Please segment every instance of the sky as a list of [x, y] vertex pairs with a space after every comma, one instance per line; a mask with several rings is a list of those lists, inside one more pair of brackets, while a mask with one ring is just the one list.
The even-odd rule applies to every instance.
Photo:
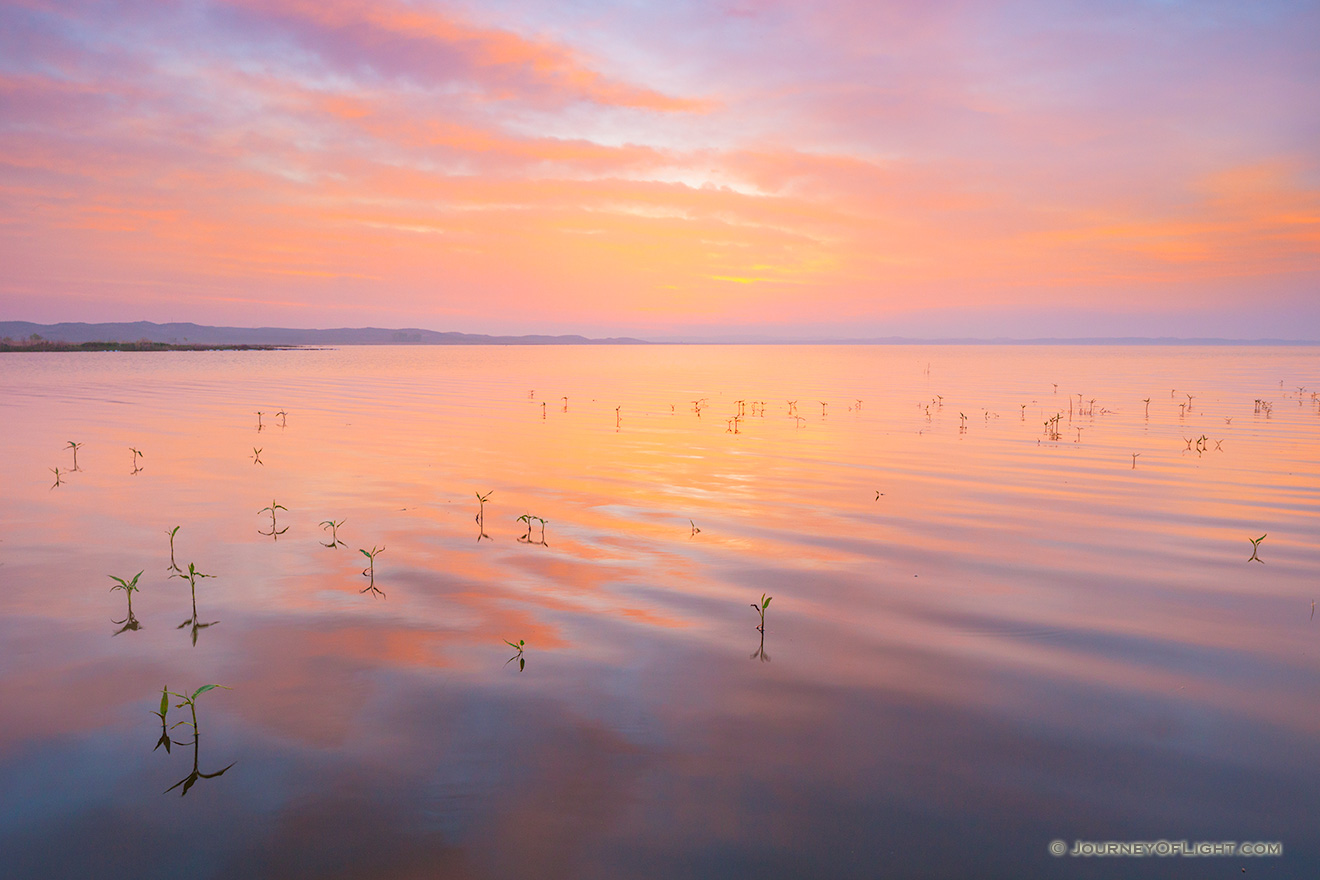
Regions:
[[659, 338], [1156, 336], [1320, 339], [1320, 2], [1096, 0], [682, 0], [430, 2], [426, 0], [0, 0], [0, 320], [189, 322], [240, 326], [411, 327], [478, 333], [575, 333]]

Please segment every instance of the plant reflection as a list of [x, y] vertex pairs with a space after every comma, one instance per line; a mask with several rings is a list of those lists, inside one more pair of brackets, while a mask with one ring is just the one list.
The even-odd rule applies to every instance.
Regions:
[[757, 650], [750, 655], [748, 659], [758, 659], [762, 662], [770, 662], [771, 659], [765, 649], [764, 642], [766, 637], [763, 630], [760, 636], [760, 642]]

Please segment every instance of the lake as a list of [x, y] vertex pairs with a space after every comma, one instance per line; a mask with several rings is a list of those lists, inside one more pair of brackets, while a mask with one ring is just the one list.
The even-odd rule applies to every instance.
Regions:
[[[1320, 580], [1320, 361], [1317, 348], [1089, 346], [407, 346], [259, 352], [0, 354], [0, 848], [8, 877], [203, 878], [1141, 877], [1320, 877]], [[1277, 842], [1282, 855], [1091, 857], [1050, 854], [1051, 841]], [[160, 721], [162, 687], [176, 694]]]

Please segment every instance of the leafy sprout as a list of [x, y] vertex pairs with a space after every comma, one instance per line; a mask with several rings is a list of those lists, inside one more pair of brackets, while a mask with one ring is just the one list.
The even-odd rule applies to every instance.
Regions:
[[136, 631], [141, 627], [134, 615], [132, 608], [132, 593], [139, 590], [137, 583], [144, 571], [140, 571], [129, 580], [114, 576], [108, 576], [117, 583], [111, 587], [111, 592], [121, 589], [125, 591], [127, 598], [127, 613], [124, 619], [111, 621], [117, 625], [122, 624], [122, 628], [117, 631], [114, 635], [130, 630]]
[[750, 603], [752, 608], [760, 614], [760, 623], [757, 627], [758, 631], [764, 633], [765, 623], [765, 612], [773, 598], [763, 594], [760, 603]]
[[1255, 561], [1263, 563], [1263, 561], [1257, 555], [1260, 543], [1268, 536], [1264, 534], [1258, 538], [1249, 540], [1253, 546], [1253, 552], [1247, 561]]
[[516, 643], [509, 640], [505, 639], [505, 643], [514, 649], [516, 653], [506, 661], [506, 666], [514, 660], [518, 660], [519, 668], [520, 673], [525, 669], [525, 659], [523, 655], [525, 644], [524, 640], [520, 640]]

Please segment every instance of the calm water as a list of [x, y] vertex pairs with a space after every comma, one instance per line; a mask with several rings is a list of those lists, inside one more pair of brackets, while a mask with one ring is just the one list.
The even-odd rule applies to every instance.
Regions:
[[[6, 877], [498, 878], [755, 877], [1307, 877], [1320, 876], [1320, 622], [1311, 617], [1320, 592], [1320, 363], [1315, 349], [1020, 347], [656, 347], [356, 348], [289, 352], [0, 355], [0, 848]], [[1084, 859], [1049, 855], [1050, 840], [1281, 841], [1283, 857]], [[156, 715], [162, 686], [189, 693], [210, 682], [227, 686], [197, 696], [198, 737], [178, 726], [167, 754]], [[196, 617], [187, 580], [171, 576], [170, 529], [176, 563], [213, 576], [196, 581]], [[142, 571], [130, 619], [112, 579]], [[751, 603], [772, 595], [762, 639]], [[374, 547], [374, 593], [362, 572]]]

